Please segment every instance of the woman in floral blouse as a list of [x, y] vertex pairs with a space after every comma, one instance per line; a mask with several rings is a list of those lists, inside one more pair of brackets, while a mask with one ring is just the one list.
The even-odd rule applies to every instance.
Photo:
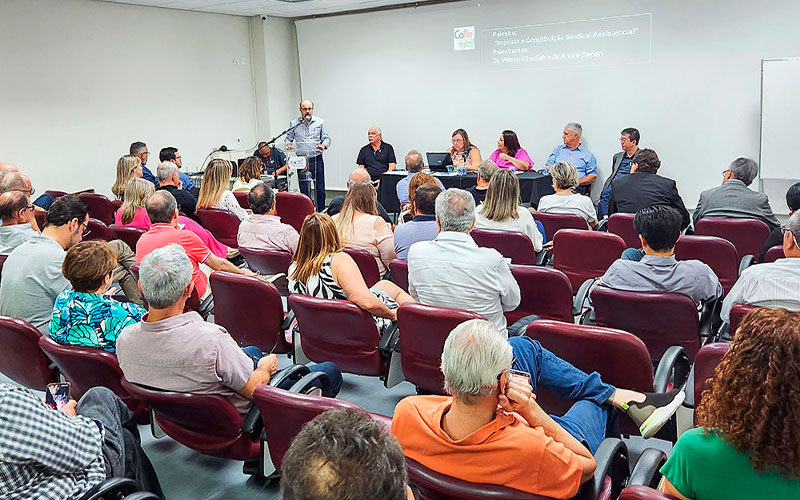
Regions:
[[139, 322], [147, 310], [133, 303], [119, 302], [106, 294], [112, 282], [112, 274], [117, 258], [105, 241], [84, 241], [73, 246], [67, 251], [62, 267], [62, 272], [72, 285], [72, 289], [62, 291], [56, 299], [49, 329], [52, 339], [61, 344], [98, 348], [115, 353], [116, 340], [126, 326]]

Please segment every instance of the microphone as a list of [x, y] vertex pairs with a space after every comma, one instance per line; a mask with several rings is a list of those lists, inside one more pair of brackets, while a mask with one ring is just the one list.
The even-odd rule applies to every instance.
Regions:
[[223, 146], [222, 144], [218, 150], [218, 151], [222, 152], [226, 152], [228, 151], [228, 147], [227, 146], [223, 144]]

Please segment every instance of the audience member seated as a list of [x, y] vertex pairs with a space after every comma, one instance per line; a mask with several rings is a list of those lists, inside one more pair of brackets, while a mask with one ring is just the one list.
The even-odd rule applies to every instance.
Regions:
[[116, 180], [111, 189], [117, 200], [124, 200], [124, 194], [125, 188], [130, 180], [134, 178], [143, 178], [143, 168], [141, 162], [137, 156], [131, 155], [124, 155], [118, 160], [116, 170]]
[[491, 321], [503, 335], [521, 335], [527, 326], [536, 316], [523, 317], [509, 329], [503, 312], [517, 309], [521, 299], [519, 287], [511, 273], [509, 259], [504, 258], [496, 249], [479, 247], [469, 234], [475, 223], [475, 209], [474, 200], [470, 194], [457, 188], [450, 188], [436, 197], [435, 212], [439, 233], [433, 241], [415, 243], [408, 251], [409, 293], [415, 300], [424, 304], [464, 309], [476, 312]]
[[721, 318], [728, 324], [732, 307], [736, 304], [746, 304], [769, 308], [785, 308], [792, 311], [800, 311], [800, 242], [800, 212], [795, 212], [783, 228], [783, 249], [785, 257], [770, 263], [759, 264], [751, 266], [744, 270], [724, 300], [722, 305]]
[[425, 172], [420, 172], [412, 178], [408, 186], [408, 191], [409, 201], [398, 215], [398, 225], [411, 221], [414, 215], [415, 194], [418, 188], [425, 184], [436, 185], [442, 191], [444, 190], [440, 181], [430, 174]]
[[0, 184], [1, 186], [3, 178], [9, 173], [14, 172], [19, 172], [19, 168], [15, 164], [7, 162], [0, 162]]
[[34, 216], [35, 209], [25, 194], [19, 191], [11, 191], [0, 194], [0, 219], [3, 223], [0, 227], [0, 255], [8, 255], [17, 247], [39, 232], [39, 229]]
[[261, 179], [262, 171], [264, 167], [262, 162], [257, 156], [250, 156], [242, 163], [238, 170], [238, 177], [234, 183], [231, 190], [234, 192], [248, 192], [258, 184], [262, 182]]
[[531, 241], [536, 252], [542, 251], [543, 237], [528, 209], [519, 206], [520, 192], [519, 181], [514, 173], [508, 170], [501, 170], [492, 176], [484, 203], [477, 207], [475, 227], [477, 228], [519, 232], [526, 235]]
[[472, 144], [467, 133], [464, 129], [460, 128], [453, 132], [451, 141], [452, 146], [446, 150], [450, 155], [449, 161], [457, 168], [462, 166], [471, 171], [476, 170], [482, 160], [479, 148]]
[[212, 292], [208, 286], [208, 278], [199, 265], [204, 264], [214, 271], [221, 271], [252, 276], [256, 274], [248, 269], [240, 269], [227, 260], [216, 255], [209, 249], [197, 235], [190, 231], [179, 229], [177, 203], [175, 199], [168, 191], [157, 191], [149, 196], [145, 203], [147, 215], [152, 224], [148, 232], [141, 236], [136, 246], [136, 262], [140, 264], [146, 256], [156, 249], [161, 248], [169, 244], [176, 244], [183, 248], [192, 265], [192, 279], [193, 285], [202, 300]]
[[117, 301], [109, 296], [109, 290], [116, 261], [116, 257], [106, 241], [83, 241], [73, 246], [67, 251], [62, 267], [63, 275], [72, 284], [72, 289], [67, 288], [56, 297], [49, 328], [50, 336], [56, 343], [103, 349], [110, 352], [115, 352], [117, 338], [126, 326], [139, 322], [147, 310], [136, 304]]
[[668, 460], [661, 470], [663, 477], [658, 490], [680, 499], [779, 499], [800, 498], [800, 434], [796, 431], [800, 426], [800, 393], [797, 388], [800, 371], [797, 356], [800, 351], [800, 320], [796, 314], [780, 310], [761, 310], [751, 314], [743, 323], [713, 376], [696, 412], [699, 427], [685, 432], [676, 443]]
[[549, 156], [546, 165], [546, 169], [561, 161], [569, 162], [576, 166], [578, 174], [578, 181], [579, 185], [575, 192], [588, 195], [591, 193], [591, 187], [597, 178], [597, 164], [596, 159], [592, 152], [581, 144], [582, 126], [578, 123], [572, 122], [565, 125], [562, 137], [564, 143], [556, 146]]
[[[561, 161], [550, 167], [550, 173], [555, 194], [543, 196], [539, 201], [538, 212], [546, 213], [577, 215], [583, 217], [587, 222], [588, 226], [595, 227], [598, 223], [594, 206], [591, 198], [578, 194], [572, 190], [578, 186], [578, 174], [575, 166], [570, 163]], [[535, 212], [532, 207], [530, 212]], [[553, 235], [548, 235], [551, 239]]]
[[[159, 153], [159, 162], [169, 161], [176, 165], [178, 169], [182, 168], [182, 158], [176, 147], [169, 146], [161, 149]], [[195, 182], [186, 174], [182, 172], [179, 172], [179, 180], [180, 180], [182, 189], [189, 191], [195, 188]]]
[[359, 500], [413, 500], [414, 496], [409, 488], [403, 452], [395, 437], [365, 412], [357, 409], [334, 409], [325, 412], [304, 425], [302, 429], [294, 438], [282, 461], [280, 485], [284, 500], [332, 500], [336, 499]]
[[239, 246], [251, 249], [264, 250], [272, 250], [288, 252], [293, 254], [297, 249], [299, 238], [299, 234], [291, 225], [282, 223], [280, 217], [276, 215], [275, 202], [275, 195], [271, 187], [261, 181], [251, 189], [248, 195], [248, 202], [253, 213], [251, 217], [241, 222], [238, 230], [237, 241]]
[[[195, 265], [179, 246], [172, 244], [152, 251], [145, 257], [140, 268], [140, 285], [148, 303], [148, 311], [141, 322], [127, 327], [117, 341], [117, 354], [120, 367], [127, 381], [162, 390], [199, 394], [216, 394], [226, 398], [244, 415], [252, 406], [252, 394], [257, 385], [266, 384], [278, 370], [278, 360], [275, 354], [264, 355], [257, 347], [250, 346], [241, 348], [223, 327], [205, 321], [195, 311], [183, 312], [186, 300], [191, 296], [194, 286], [193, 269]], [[333, 398], [338, 392], [342, 383], [341, 373], [332, 362], [309, 365], [310, 370], [326, 372], [331, 380]]]
[[[126, 194], [124, 203], [117, 211], [115, 215], [115, 224], [129, 227], [133, 227], [147, 231], [151, 228], [151, 221], [147, 213], [145, 206], [147, 198], [155, 191], [152, 184], [142, 179], [132, 179], [126, 187]], [[203, 243], [216, 257], [225, 258], [231, 250], [225, 245], [221, 243], [207, 230], [195, 221], [182, 215], [178, 215], [178, 222], [179, 228], [190, 231], [197, 235]], [[157, 191], [171, 192], [162, 185]]]
[[[561, 499], [573, 498], [582, 484], [593, 476], [596, 465], [592, 455], [605, 437], [619, 436], [615, 407], [627, 409], [628, 414], [642, 429], [642, 435], [651, 436], [673, 415], [684, 399], [683, 391], [675, 390], [665, 394], [645, 394], [613, 387], [603, 382], [598, 373], [586, 374], [543, 348], [539, 342], [524, 336], [505, 340], [490, 321], [476, 319], [465, 322], [453, 329], [445, 341], [441, 365], [446, 390], [451, 396], [410, 396], [400, 401], [395, 409], [392, 426], [406, 456], [437, 472], [469, 482], [500, 485], [535, 494]], [[568, 412], [561, 417], [549, 416], [536, 402], [535, 391], [540, 386], [575, 402]], [[527, 376], [512, 374], [511, 369], [525, 371]]]
[[498, 168], [524, 171], [532, 168], [534, 163], [526, 151], [521, 147], [516, 133], [510, 130], [504, 130], [499, 138], [497, 142], [497, 149], [491, 154], [489, 159], [497, 164]]
[[154, 184], [154, 187], [158, 188], [158, 180], [146, 166], [149, 156], [149, 151], [145, 143], [140, 141], [136, 141], [131, 144], [129, 150], [129, 154], [139, 158], [142, 170], [142, 177], [146, 180]]
[[289, 268], [289, 292], [329, 299], [350, 300], [361, 308], [372, 314], [381, 333], [397, 320], [396, 311], [400, 303], [413, 302], [412, 298], [395, 284], [386, 280], [381, 280], [368, 289], [360, 271], [352, 257], [342, 251], [342, 245], [334, 222], [327, 214], [315, 213], [307, 217], [301, 229], [299, 244], [292, 263]]
[[[19, 191], [25, 194], [29, 201], [35, 192], [29, 177], [17, 171], [10, 171], [3, 176], [0, 185], [0, 193], [12, 191]], [[49, 195], [45, 194], [38, 197], [33, 203], [35, 211], [46, 211], [52, 203], [52, 199]]]
[[631, 174], [614, 180], [611, 185], [612, 189], [609, 204], [609, 214], [620, 213], [635, 213], [643, 208], [658, 205], [670, 206], [678, 211], [681, 217], [681, 229], [686, 229], [689, 225], [690, 219], [689, 214], [679, 194], [674, 180], [657, 175], [661, 163], [655, 151], [648, 149], [639, 149], [632, 159]]
[[394, 237], [395, 249], [398, 259], [406, 260], [408, 251], [412, 244], [421, 241], [429, 241], [434, 239], [438, 233], [438, 228], [435, 215], [435, 199], [442, 192], [440, 188], [434, 184], [425, 184], [416, 189], [413, 207], [413, 218], [410, 222], [399, 225], [395, 228]]
[[[791, 217], [796, 211], [800, 210], [800, 182], [798, 182], [789, 187], [785, 196], [787, 206], [789, 210], [788, 216]], [[759, 256], [758, 261], [763, 262], [767, 251], [772, 247], [782, 245], [783, 239], [783, 234], [780, 227], [779, 228], [771, 230], [769, 235]]]
[[332, 217], [336, 225], [341, 241], [345, 246], [363, 249], [373, 255], [377, 264], [380, 275], [386, 274], [389, 263], [397, 257], [394, 248], [394, 236], [390, 225], [380, 218], [377, 214], [375, 189], [370, 182], [359, 182], [351, 186], [345, 199], [341, 212]]
[[141, 489], [163, 497], [158, 478], [151, 463], [141, 447], [138, 429], [131, 412], [122, 401], [107, 388], [95, 387], [86, 392], [78, 403], [72, 400], [59, 409], [53, 409], [45, 404], [40, 397], [25, 388], [4, 383], [0, 383], [0, 478], [0, 490], [3, 499], [42, 499], [81, 500], [93, 487], [112, 477], [133, 479]]
[[199, 220], [195, 214], [197, 199], [188, 189], [183, 186], [179, 176], [178, 166], [170, 161], [164, 161], [159, 164], [157, 171], [159, 185], [158, 190], [164, 190], [169, 192], [175, 197], [178, 204], [179, 211], [196, 221]]
[[[406, 177], [400, 179], [396, 185], [396, 193], [401, 207], [410, 202], [410, 183], [412, 179], [425, 168], [424, 161], [422, 154], [415, 150], [411, 150], [405, 157], [405, 169], [408, 173]], [[434, 178], [440, 189], [444, 190], [443, 186], [439, 180]]]
[[634, 217], [634, 225], [642, 244], [642, 250], [629, 249], [624, 252], [622, 258], [614, 262], [600, 279], [599, 284], [615, 289], [622, 290], [646, 292], [675, 292], [689, 296], [697, 304], [716, 299], [722, 295], [723, 289], [716, 275], [709, 266], [699, 260], [687, 260], [677, 261], [674, 255], [674, 247], [680, 236], [681, 216], [675, 209], [662, 205], [657, 205], [639, 210]]
[[693, 221], [696, 222], [706, 217], [756, 219], [765, 222], [771, 230], [777, 228], [781, 225], [772, 211], [766, 194], [748, 188], [758, 175], [759, 168], [757, 163], [753, 160], [748, 158], [736, 158], [723, 173], [723, 181], [722, 185], [702, 192], [693, 215]]
[[231, 212], [243, 221], [248, 215], [247, 211], [240, 206], [236, 198], [228, 188], [232, 172], [232, 165], [229, 161], [221, 159], [214, 159], [209, 162], [205, 169], [196, 207], [198, 209], [213, 208], [227, 210]]
[[612, 159], [612, 172], [606, 180], [598, 201], [597, 208], [597, 214], [600, 219], [604, 218], [608, 216], [610, 195], [612, 190], [611, 183], [615, 180], [631, 173], [632, 158], [639, 149], [640, 134], [638, 130], [634, 128], [626, 128], [621, 131], [620, 138], [620, 143], [622, 150], [614, 155]]
[[484, 202], [491, 177], [499, 170], [497, 164], [491, 160], [482, 161], [477, 170], [477, 178], [476, 185], [465, 190], [471, 193], [475, 201], [476, 206]]
[[[369, 174], [365, 169], [359, 167], [352, 171], [347, 181], [347, 185], [348, 193], [352, 185], [361, 182], [371, 182]], [[328, 215], [333, 216], [338, 214], [342, 209], [344, 202], [346, 196], [341, 195], [333, 198], [325, 211]], [[380, 202], [376, 200], [376, 205], [378, 213], [383, 220], [391, 224], [392, 220]]]

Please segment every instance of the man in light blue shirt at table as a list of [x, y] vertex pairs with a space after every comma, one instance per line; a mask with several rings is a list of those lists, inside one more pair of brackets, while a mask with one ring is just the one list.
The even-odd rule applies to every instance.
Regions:
[[[297, 155], [305, 157], [307, 161], [307, 171], [315, 181], [316, 187], [316, 206], [318, 211], [323, 211], [326, 206], [323, 151], [329, 148], [331, 141], [326, 128], [325, 121], [321, 118], [313, 115], [314, 104], [311, 100], [305, 99], [300, 103], [301, 117], [290, 121], [290, 127], [285, 139], [286, 150], [296, 150]], [[301, 178], [300, 183], [301, 192], [310, 196], [309, 182]]]
[[594, 154], [586, 148], [581, 145], [582, 126], [578, 123], [573, 122], [566, 124], [563, 133], [563, 144], [557, 146], [549, 156], [546, 165], [546, 169], [560, 161], [568, 162], [572, 164], [576, 167], [579, 179], [578, 180], [579, 186], [575, 189], [578, 193], [589, 195], [591, 191], [591, 186], [597, 179], [597, 163]]
[[[399, 180], [395, 187], [398, 199], [401, 206], [406, 203], [410, 203], [409, 194], [409, 184], [413, 176], [424, 169], [424, 162], [422, 154], [415, 150], [411, 150], [405, 157], [405, 168], [409, 175]], [[437, 184], [442, 191], [444, 187], [439, 179], [435, 179]]]

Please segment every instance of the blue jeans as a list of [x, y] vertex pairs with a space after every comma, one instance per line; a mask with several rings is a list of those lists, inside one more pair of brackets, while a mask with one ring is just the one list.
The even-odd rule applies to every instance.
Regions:
[[619, 436], [616, 418], [616, 410], [611, 404], [606, 404], [616, 391], [615, 387], [603, 382], [597, 372], [587, 374], [543, 348], [539, 342], [526, 336], [508, 338], [513, 350], [514, 359], [513, 368], [531, 373], [531, 383], [534, 393], [540, 386], [563, 398], [576, 401], [567, 413], [560, 417], [552, 416], [554, 420], [579, 441], [584, 442], [593, 454], [606, 436]]
[[644, 251], [641, 249], [631, 248], [627, 248], [629, 249], [624, 250], [621, 256], [621, 260], [640, 261], [644, 255]]
[[[336, 397], [340, 391], [343, 383], [343, 378], [340, 371], [333, 362], [325, 362], [317, 364], [311, 363], [306, 366], [313, 372], [322, 372], [326, 374], [331, 384], [332, 397]], [[258, 362], [263, 356], [262, 350], [255, 346], [241, 347], [246, 355], [252, 359], [254, 363], [254, 369], [258, 367]]]
[[609, 207], [610, 197], [612, 190], [610, 185], [605, 188], [602, 191], [599, 198], [597, 208], [598, 214], [598, 220], [600, 220], [604, 217], [609, 215]]
[[322, 212], [326, 206], [326, 199], [323, 156], [321, 154], [315, 157], [307, 158], [307, 170], [305, 179], [301, 177], [299, 182], [301, 192], [310, 197], [310, 188], [308, 180], [309, 177], [315, 179], [316, 201], [316, 207], [318, 212]]

